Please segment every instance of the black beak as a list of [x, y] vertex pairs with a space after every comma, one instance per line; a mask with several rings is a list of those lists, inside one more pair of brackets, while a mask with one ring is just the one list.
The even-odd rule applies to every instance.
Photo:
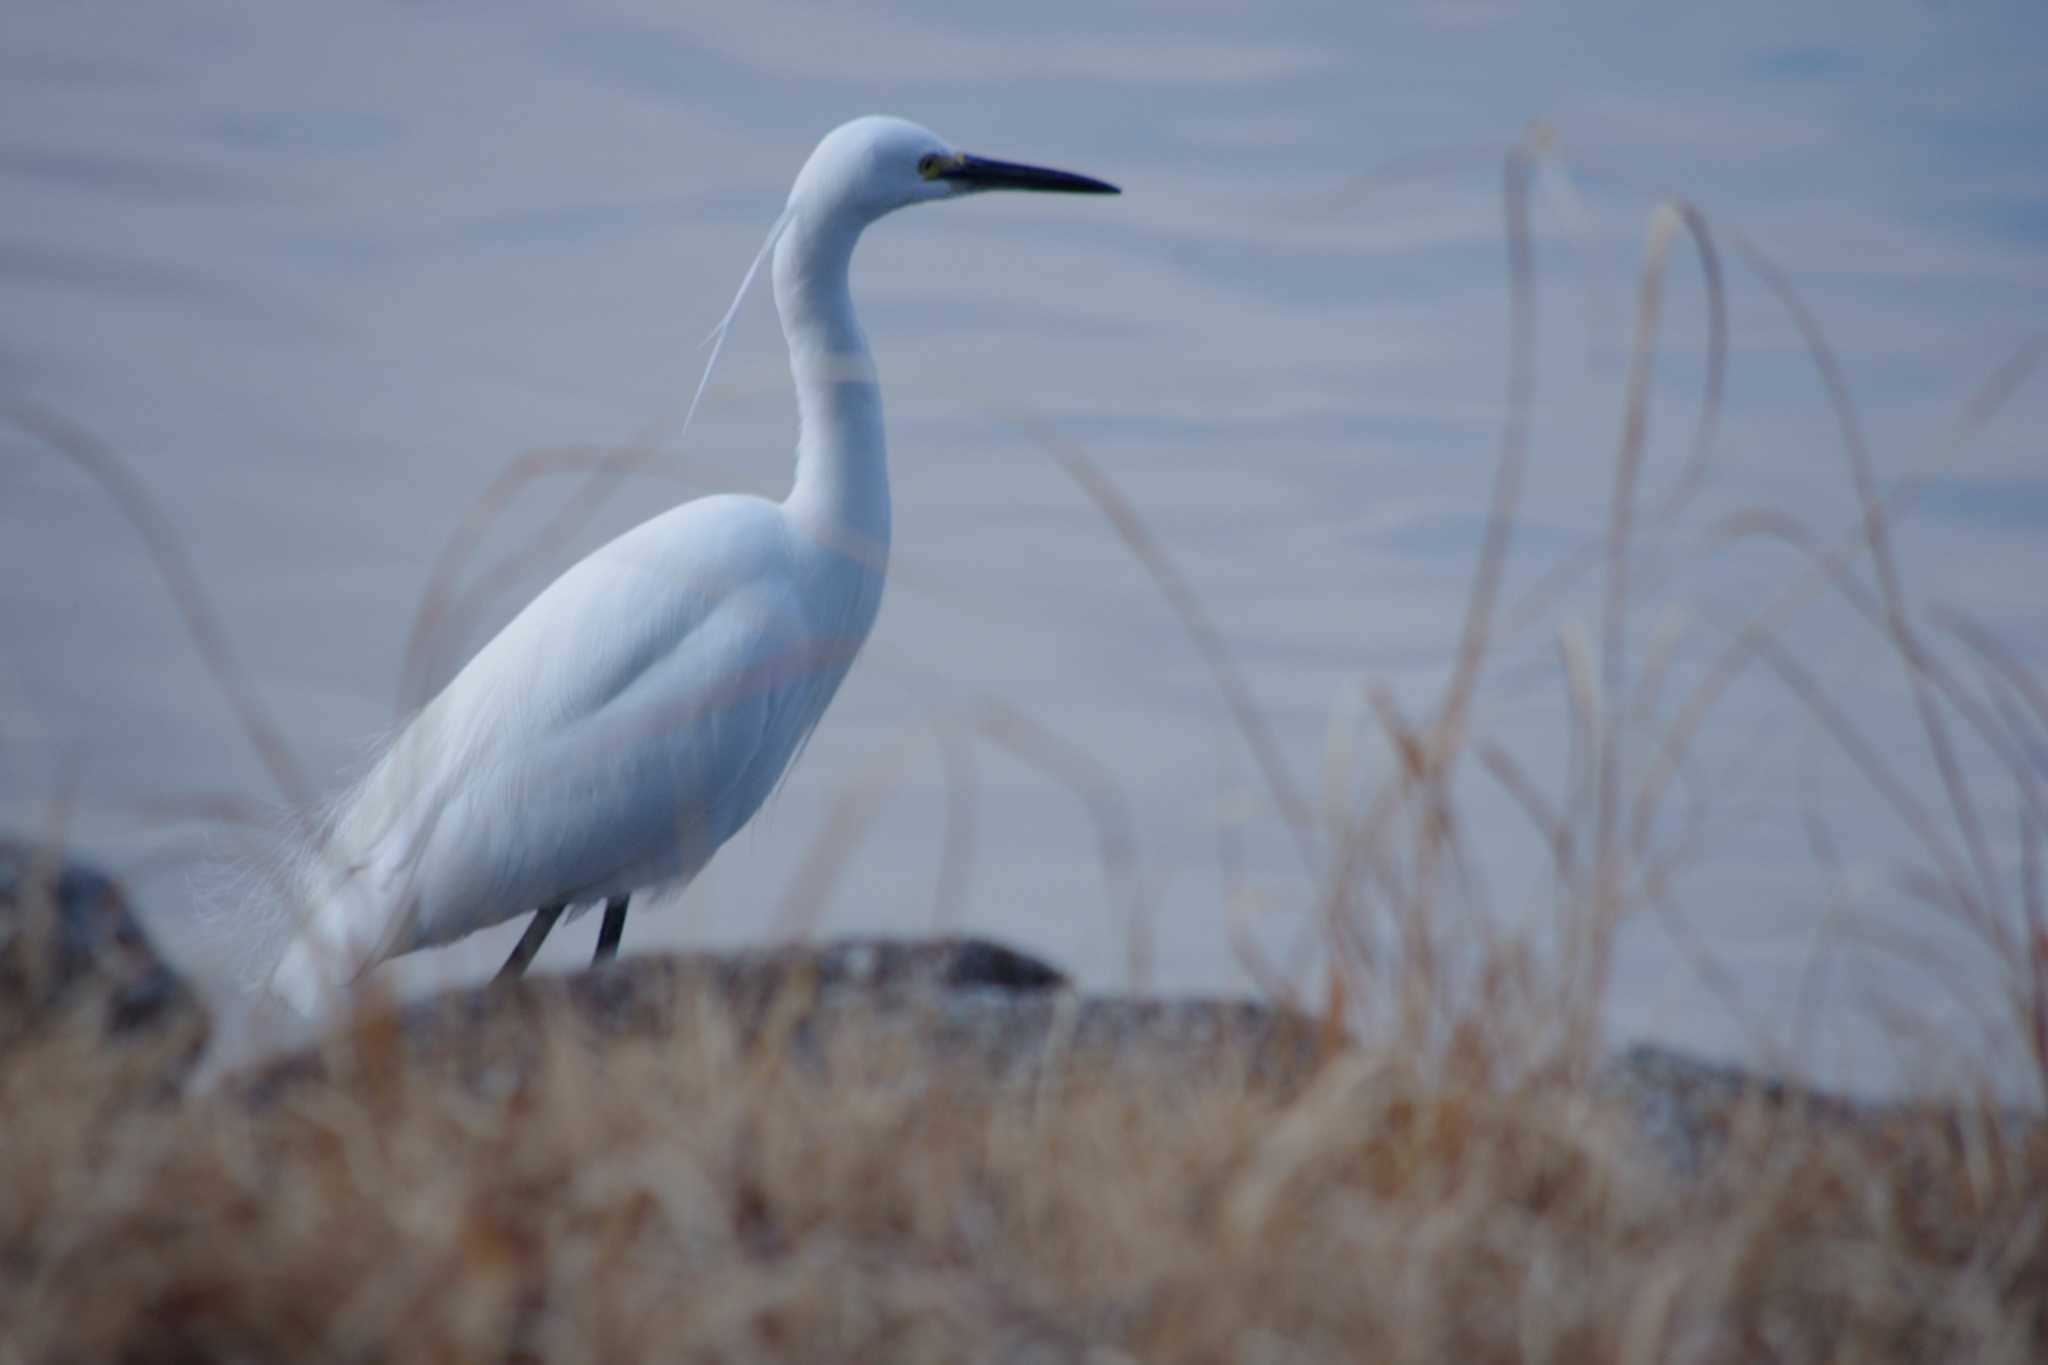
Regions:
[[981, 190], [1012, 190], [1065, 193], [1102, 194], [1120, 194], [1118, 187], [1090, 177], [1056, 170], [962, 154], [955, 164], [938, 172], [935, 178], [956, 182], [966, 189]]

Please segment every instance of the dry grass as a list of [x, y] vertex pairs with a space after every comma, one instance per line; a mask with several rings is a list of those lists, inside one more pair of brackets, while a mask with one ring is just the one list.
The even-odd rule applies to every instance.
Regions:
[[996, 1083], [889, 1028], [848, 1017], [826, 1042], [823, 1066], [793, 1064], [786, 1036], [756, 1033], [706, 996], [682, 1000], [665, 1029], [599, 1037], [550, 982], [519, 987], [533, 1052], [518, 1067], [454, 1075], [456, 1048], [410, 1049], [391, 1015], [368, 1013], [326, 1045], [320, 1068], [289, 1083], [113, 1108], [109, 1054], [85, 1028], [56, 1028], [0, 1067], [0, 1361], [1006, 1359], [1515, 1361], [2038, 1360], [2048, 1348], [2048, 1138], [1933, 1110], [1869, 1130], [1746, 1111], [1724, 1156], [1684, 1181], [1644, 1155], [1594, 1092], [1553, 1071], [1504, 1084], [1466, 1066], [1431, 1073], [1388, 1051], [1342, 1050], [1299, 1084], [1265, 1084], [1229, 1059], [1149, 1085], [1134, 1071], [1076, 1065], [1026, 1084]]

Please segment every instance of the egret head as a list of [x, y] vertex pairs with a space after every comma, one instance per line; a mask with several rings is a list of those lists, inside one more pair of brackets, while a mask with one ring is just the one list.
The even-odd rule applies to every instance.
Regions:
[[908, 205], [997, 189], [1096, 194], [1118, 194], [1117, 187], [1085, 176], [974, 156], [958, 151], [929, 130], [901, 118], [871, 115], [842, 124], [825, 136], [799, 173], [790, 194], [790, 205], [847, 214], [864, 223]]

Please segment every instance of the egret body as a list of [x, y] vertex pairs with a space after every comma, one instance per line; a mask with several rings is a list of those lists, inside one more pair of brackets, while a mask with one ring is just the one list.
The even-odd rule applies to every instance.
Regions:
[[874, 366], [849, 293], [850, 258], [864, 228], [895, 209], [991, 189], [1116, 193], [1114, 187], [1086, 177], [964, 155], [924, 128], [899, 119], [867, 116], [832, 130], [808, 159], [793, 185], [773, 249], [773, 287], [796, 390], [799, 424], [794, 486], [782, 501], [728, 494], [688, 502], [634, 528], [577, 563], [537, 596], [412, 721], [336, 811], [327, 840], [305, 858], [299, 887], [308, 909], [271, 978], [278, 993], [311, 1014], [376, 962], [537, 911], [505, 972], [522, 972], [566, 905], [607, 902], [597, 957], [615, 952], [631, 893], [650, 885], [688, 881], [767, 799], [829, 703], [871, 628], [880, 602], [891, 536], [883, 411]]

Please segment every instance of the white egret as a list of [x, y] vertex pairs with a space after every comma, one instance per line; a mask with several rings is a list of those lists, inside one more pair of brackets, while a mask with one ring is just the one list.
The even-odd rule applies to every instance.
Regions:
[[1116, 187], [1087, 177], [962, 154], [922, 126], [873, 115], [833, 129], [802, 166], [771, 239], [775, 298], [790, 357], [800, 423], [793, 488], [783, 501], [721, 494], [677, 506], [597, 549], [548, 586], [412, 720], [366, 777], [338, 806], [325, 845], [307, 855], [299, 882], [308, 910], [272, 975], [273, 988], [308, 1015], [376, 962], [536, 912], [501, 975], [522, 973], [566, 906], [606, 902], [595, 961], [615, 954], [630, 897], [639, 888], [688, 880], [762, 805], [808, 737], [863, 644], [879, 607], [891, 531], [882, 403], [869, 348], [848, 292], [851, 255], [864, 228], [895, 209], [997, 189], [1113, 194]]

